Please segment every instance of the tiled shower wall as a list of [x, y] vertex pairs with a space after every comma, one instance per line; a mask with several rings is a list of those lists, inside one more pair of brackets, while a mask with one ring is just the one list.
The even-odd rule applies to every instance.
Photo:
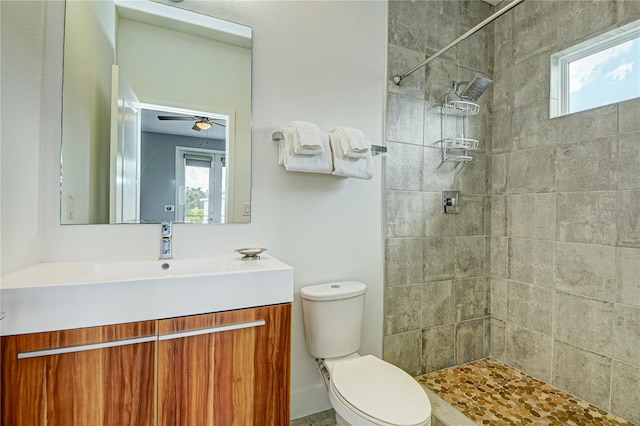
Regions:
[[630, 420], [640, 424], [640, 100], [630, 101], [553, 119], [549, 118], [550, 54], [618, 26], [640, 18], [640, 1], [526, 1], [496, 21], [490, 186], [491, 202], [491, 354], [518, 368]]
[[[549, 119], [549, 55], [605, 31], [640, 18], [640, 0], [527, 1], [407, 79], [402, 86], [388, 85], [387, 125], [385, 251], [385, 321], [384, 358], [415, 375], [491, 355], [619, 415], [640, 424], [640, 100], [629, 101], [555, 119]], [[389, 75], [401, 74], [493, 12], [494, 8], [481, 1], [415, 1], [389, 1]], [[450, 164], [440, 165], [440, 152], [432, 146], [440, 137], [441, 122], [437, 107], [453, 80], [468, 80], [477, 72], [493, 77], [493, 88], [479, 99], [483, 112], [472, 120], [474, 136], [481, 140], [478, 162], [457, 170]], [[441, 190], [462, 190], [463, 205], [461, 215], [441, 215]]]
[[[640, 0], [600, 1], [528, 0], [409, 78], [399, 87], [389, 82], [387, 120], [385, 278], [385, 323], [384, 358], [415, 375], [490, 355], [640, 424], [640, 100], [629, 101], [559, 118], [549, 119], [549, 54], [640, 17]], [[491, 13], [494, 9], [481, 1], [418, 1], [389, 2], [389, 76], [402, 73]], [[440, 152], [432, 146], [440, 137], [439, 105], [452, 80], [469, 80], [476, 71], [493, 77], [493, 89], [480, 98], [482, 113], [472, 119], [474, 137], [481, 140], [478, 162], [457, 170], [452, 164], [440, 164]], [[441, 190], [462, 190], [462, 214], [441, 215]]]
[[[397, 86], [390, 82], [388, 88], [387, 123], [385, 254], [385, 319], [384, 358], [414, 375], [481, 358], [489, 353], [489, 304], [488, 257], [490, 253], [489, 200], [487, 193], [487, 148], [488, 122], [491, 94], [490, 90], [480, 98], [482, 114], [471, 118], [471, 137], [481, 140], [480, 151], [474, 154], [477, 162], [460, 167], [452, 163], [441, 164], [441, 154], [436, 142], [441, 139], [441, 118], [439, 107], [453, 80], [470, 80], [476, 73], [492, 75], [492, 31], [482, 30]], [[493, 7], [481, 1], [423, 1], [389, 1], [389, 77], [405, 72], [490, 14]], [[462, 194], [462, 213], [458, 215], [442, 215], [442, 190], [459, 190]]]

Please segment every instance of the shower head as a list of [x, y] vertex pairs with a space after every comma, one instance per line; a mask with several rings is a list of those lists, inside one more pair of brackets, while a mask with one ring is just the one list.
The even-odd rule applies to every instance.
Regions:
[[486, 77], [476, 75], [466, 86], [462, 92], [459, 95], [461, 99], [473, 102], [477, 101], [478, 99], [492, 83], [492, 80]]

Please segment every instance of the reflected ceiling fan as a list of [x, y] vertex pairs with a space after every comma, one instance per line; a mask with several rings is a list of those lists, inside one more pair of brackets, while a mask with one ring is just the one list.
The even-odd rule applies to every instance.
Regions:
[[158, 120], [165, 121], [195, 121], [194, 126], [191, 128], [196, 131], [206, 130], [212, 127], [213, 124], [223, 127], [226, 127], [225, 124], [219, 123], [208, 117], [204, 116], [157, 116]]

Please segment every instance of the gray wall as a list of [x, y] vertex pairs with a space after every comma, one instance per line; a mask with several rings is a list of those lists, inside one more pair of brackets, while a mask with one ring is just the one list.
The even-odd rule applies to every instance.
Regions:
[[[630, 101], [555, 119], [549, 119], [549, 54], [640, 17], [640, 1], [542, 1], [528, 0], [487, 28], [411, 77], [401, 88], [389, 83], [387, 127], [389, 154], [386, 159], [385, 320], [384, 357], [414, 375], [491, 355], [634, 422], [640, 422], [640, 214], [640, 100]], [[405, 71], [434, 50], [482, 19], [492, 8], [475, 1], [389, 2], [389, 74]], [[440, 121], [433, 109], [452, 79], [469, 79], [473, 69], [491, 74], [494, 80], [492, 91], [481, 98], [483, 111], [477, 130], [486, 154], [479, 162], [455, 174], [447, 166], [437, 168], [439, 154], [426, 146], [440, 133]], [[439, 190], [456, 188], [464, 193], [463, 213], [458, 217], [439, 214]]]
[[176, 205], [175, 196], [175, 151], [177, 146], [208, 149], [225, 151], [225, 142], [221, 140], [215, 140], [192, 137], [171, 135], [148, 132], [142, 132], [141, 141], [141, 169], [140, 192], [140, 213], [141, 221], [161, 222], [166, 221], [174, 221], [175, 212], [164, 212], [164, 205]]
[[636, 423], [640, 422], [640, 213], [640, 100], [635, 100], [549, 120], [549, 54], [640, 17], [640, 1], [546, 2], [528, 0], [496, 22], [491, 185], [492, 263], [491, 274], [492, 354], [510, 364]]
[[[489, 352], [489, 285], [486, 273], [486, 255], [489, 251], [488, 202], [486, 181], [488, 120], [490, 92], [480, 98], [481, 114], [471, 118], [473, 136], [481, 141], [476, 163], [456, 169], [453, 163], [440, 164], [441, 152], [433, 144], [441, 138], [441, 119], [439, 107], [453, 80], [469, 80], [477, 73], [491, 75], [492, 32], [482, 30], [406, 80], [399, 87], [389, 82], [387, 112], [387, 142], [385, 196], [385, 317], [384, 358], [415, 375], [485, 357]], [[490, 14], [493, 8], [481, 1], [390, 1], [389, 6], [389, 77], [406, 71]], [[459, 216], [441, 214], [441, 190], [461, 190], [463, 201], [462, 212]]]

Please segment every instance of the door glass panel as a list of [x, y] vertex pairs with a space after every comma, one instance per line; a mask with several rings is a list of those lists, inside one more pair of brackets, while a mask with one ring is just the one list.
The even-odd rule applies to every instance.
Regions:
[[199, 161], [193, 162], [186, 159], [185, 162], [185, 212], [184, 223], [208, 223], [209, 198], [210, 190], [211, 161]]
[[198, 149], [182, 147], [176, 147], [176, 165], [177, 205], [175, 221], [189, 223], [225, 223], [225, 193], [226, 171], [224, 162], [226, 157], [222, 152], [204, 149]]

